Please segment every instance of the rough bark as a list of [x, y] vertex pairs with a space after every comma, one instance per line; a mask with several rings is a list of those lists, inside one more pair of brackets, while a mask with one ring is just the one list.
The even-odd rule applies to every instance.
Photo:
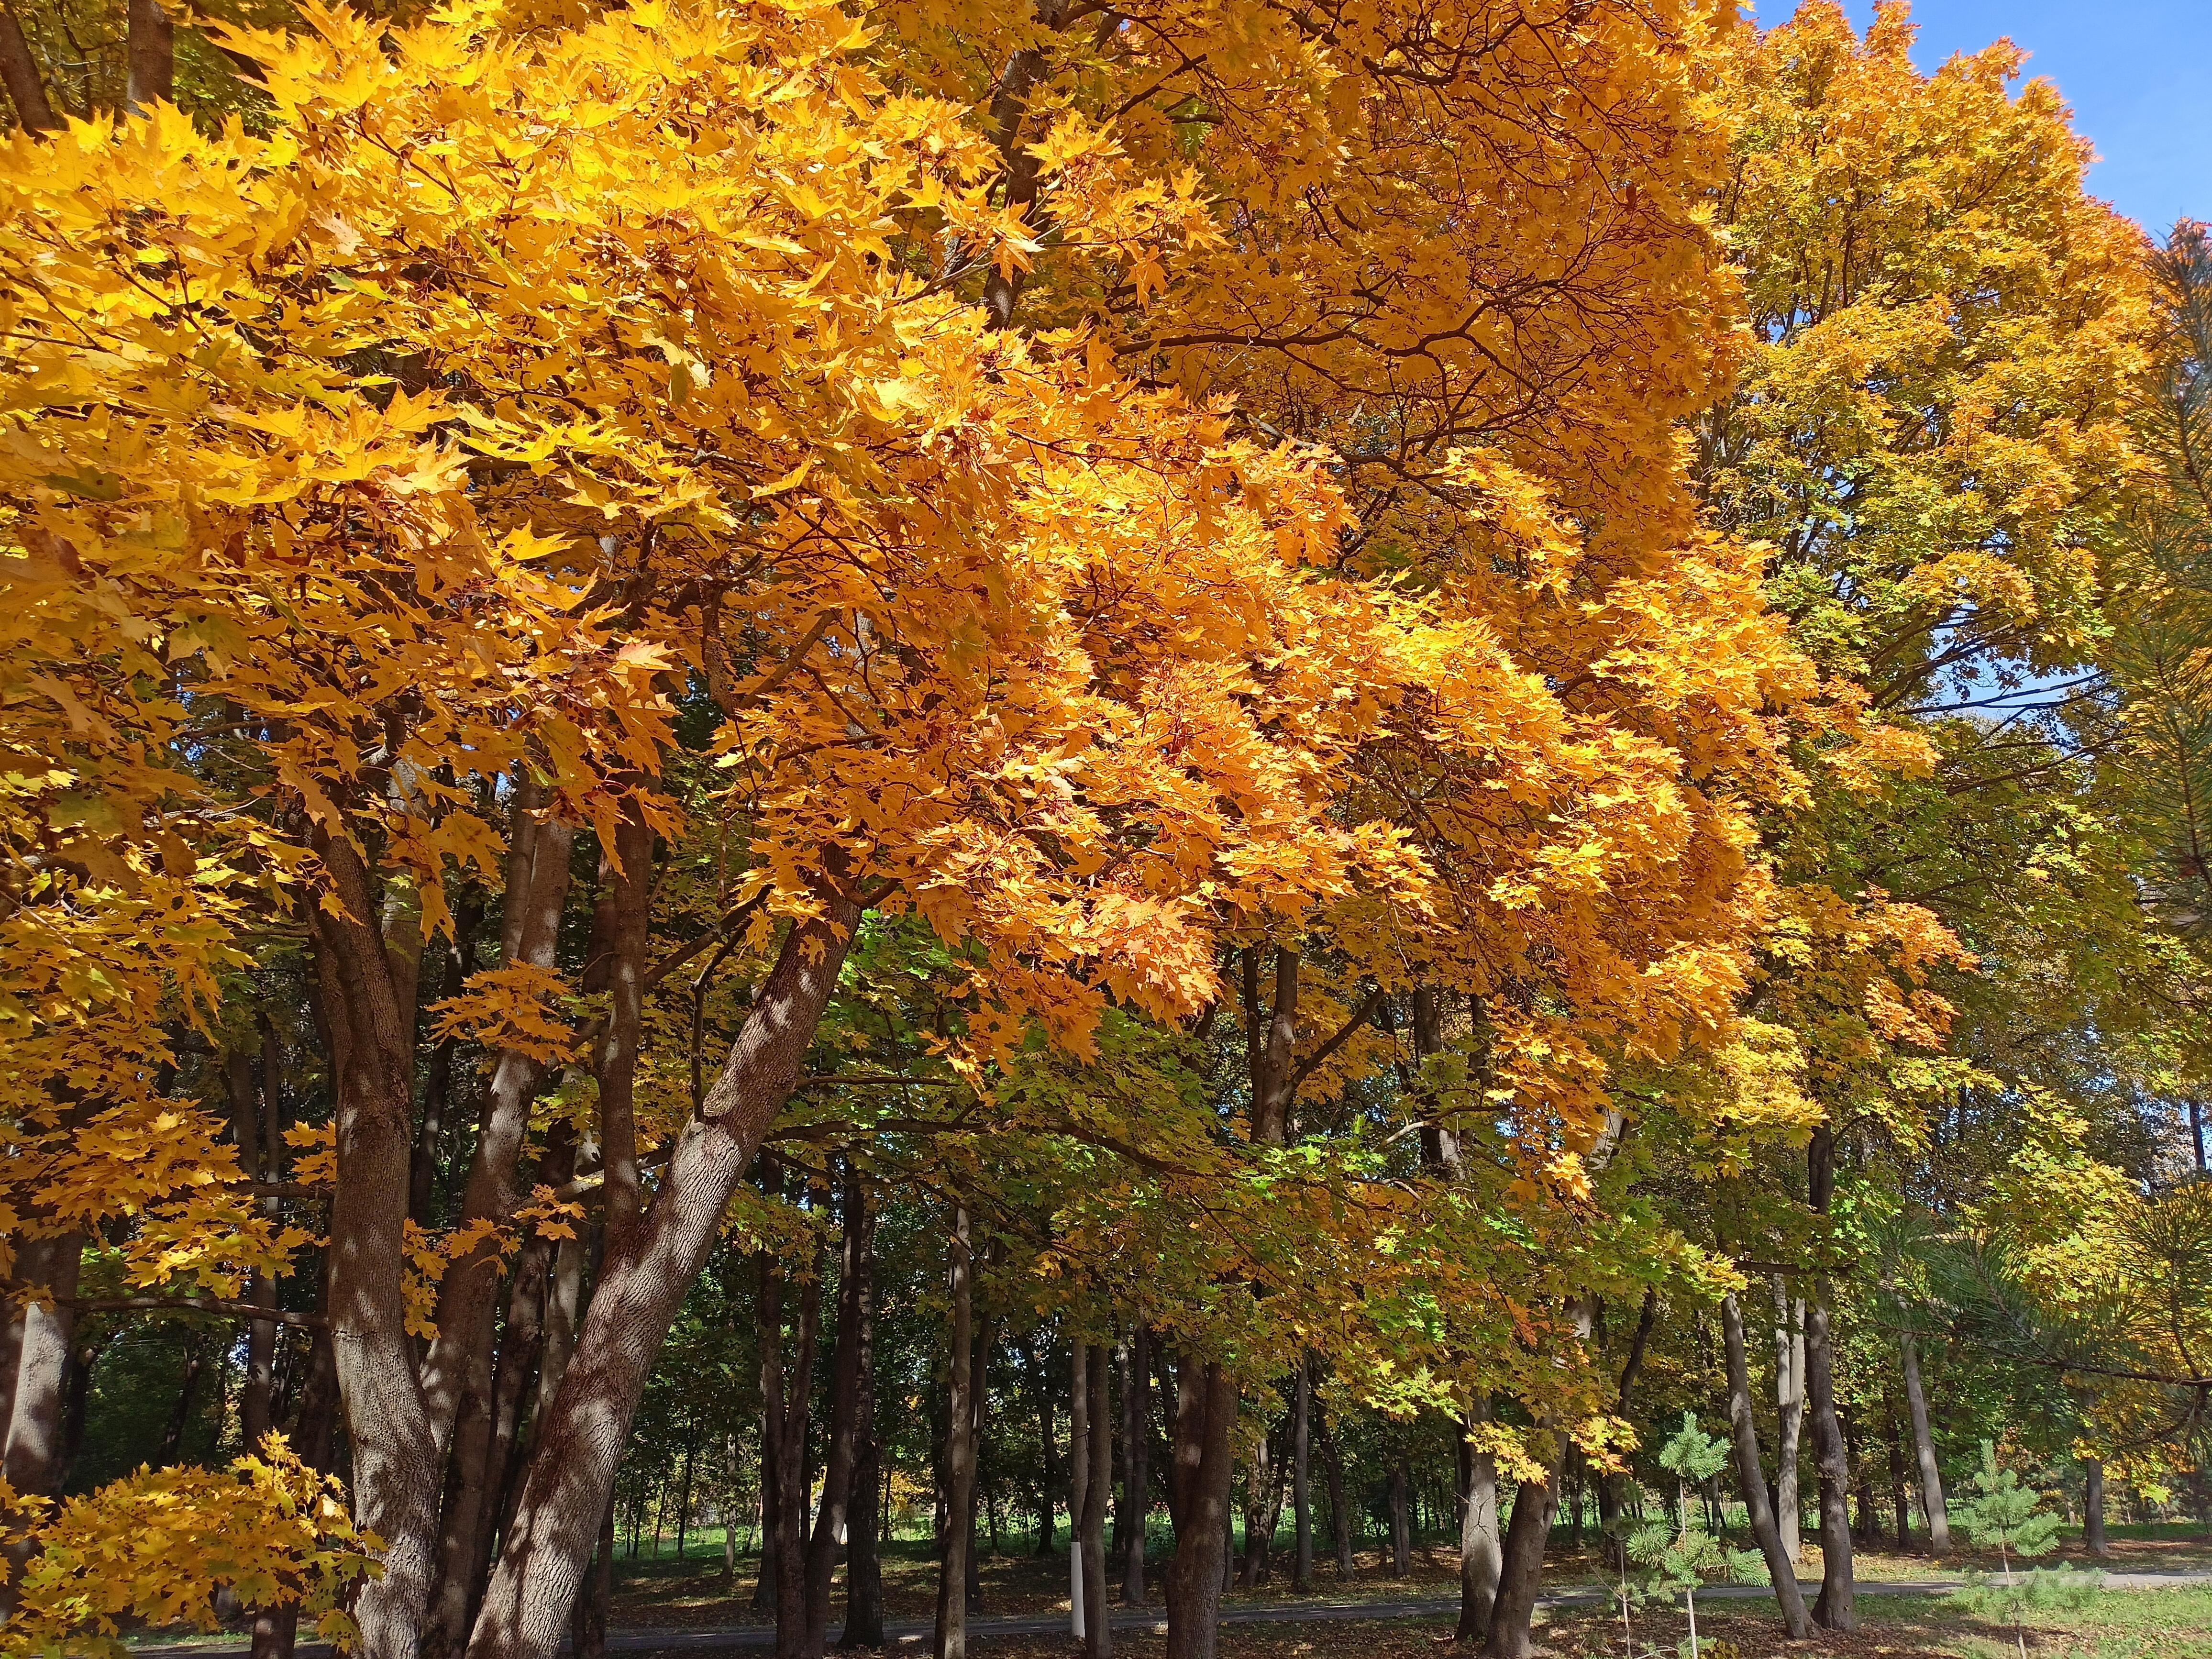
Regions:
[[603, 1512], [586, 1579], [574, 1607], [570, 1620], [572, 1659], [605, 1659], [617, 1540], [614, 1503], [611, 1493]]
[[[967, 1649], [967, 1573], [969, 1555], [973, 1547], [973, 1505], [975, 1482], [974, 1410], [969, 1395], [973, 1382], [973, 1264], [968, 1212], [957, 1207], [949, 1250], [948, 1276], [951, 1317], [945, 1439], [943, 1455], [945, 1486], [945, 1527], [940, 1560], [933, 1651], [935, 1659], [964, 1659]], [[1076, 1388], [1084, 1386], [1079, 1361]]]
[[471, 1659], [550, 1659], [566, 1622], [642, 1388], [682, 1298], [716, 1240], [726, 1205], [773, 1117], [788, 1097], [859, 921], [858, 905], [831, 895], [820, 916], [793, 927], [755, 998], [752, 1011], [701, 1109], [676, 1137], [654, 1201], [637, 1224], [607, 1236], [605, 1258], [575, 1352], [538, 1440], [528, 1476], [471, 1642]]
[[1121, 1496], [1121, 1535], [1124, 1558], [1121, 1596], [1125, 1604], [1140, 1606], [1146, 1604], [1146, 1533], [1151, 1498], [1150, 1473], [1152, 1338], [1149, 1328], [1139, 1323], [1129, 1338], [1123, 1395], [1124, 1481]]
[[26, 131], [33, 134], [57, 130], [62, 125], [46, 94], [35, 56], [11, 6], [0, 3], [0, 77], [13, 104], [18, 125]]
[[1213, 1659], [1227, 1547], [1233, 1436], [1238, 1394], [1233, 1379], [1219, 1365], [1186, 1357], [1178, 1370], [1171, 1480], [1176, 1489], [1176, 1546], [1167, 1574], [1166, 1592], [1169, 1616], [1165, 1659]]
[[173, 100], [174, 53], [173, 24], [159, 0], [128, 0], [126, 29], [127, 106], [133, 113], [144, 113], [155, 103]]
[[1936, 1558], [1949, 1554], [1951, 1545], [1945, 1493], [1932, 1440], [1929, 1419], [1914, 1333], [1908, 1330], [1900, 1334], [1900, 1353], [1917, 1472], [1927, 1521], [1930, 1551]]
[[1784, 1549], [1761, 1468], [1757, 1426], [1753, 1408], [1743, 1321], [1736, 1296], [1731, 1291], [1723, 1299], [1722, 1317], [1729, 1386], [1729, 1402], [1738, 1480], [1745, 1497], [1752, 1535], [1765, 1559], [1790, 1640], [1801, 1640], [1809, 1637], [1811, 1626], [1790, 1561]]
[[1476, 1449], [1466, 1438], [1491, 1419], [1491, 1405], [1488, 1395], [1478, 1395], [1472, 1400], [1463, 1425], [1461, 1464], [1461, 1607], [1455, 1639], [1462, 1645], [1477, 1646], [1486, 1642], [1503, 1569], [1495, 1457], [1491, 1452]]
[[352, 1451], [352, 1490], [356, 1522], [385, 1540], [384, 1572], [362, 1587], [353, 1607], [362, 1659], [414, 1659], [434, 1562], [443, 1448], [426, 1407], [406, 1324], [402, 1273], [413, 1121], [414, 1048], [411, 1012], [404, 1013], [383, 941], [368, 919], [380, 914], [368, 871], [343, 838], [319, 836], [318, 847], [336, 902], [316, 909], [317, 982], [332, 1044], [337, 1176], [331, 1207], [330, 1309], [337, 1382]]
[[1778, 1273], [1772, 1279], [1776, 1312], [1777, 1384], [1779, 1418], [1775, 1505], [1778, 1531], [1784, 1552], [1794, 1566], [1802, 1559], [1802, 1504], [1799, 1483], [1800, 1449], [1806, 1391], [1804, 1300], [1790, 1297], [1786, 1279]]
[[1310, 1506], [1311, 1356], [1302, 1354], [1295, 1382], [1291, 1424], [1292, 1491], [1295, 1536], [1293, 1587], [1296, 1594], [1310, 1594], [1313, 1588], [1313, 1543]]
[[15, 1320], [15, 1368], [3, 1462], [6, 1481], [18, 1494], [52, 1496], [58, 1490], [62, 1468], [66, 1412], [65, 1383], [74, 1340], [76, 1311], [71, 1303], [76, 1293], [85, 1238], [72, 1232], [55, 1238], [31, 1240], [19, 1246], [16, 1276], [22, 1284], [46, 1286], [52, 1298], [25, 1303]]
[[884, 1641], [879, 1550], [882, 1522], [879, 1449], [875, 1431], [875, 1381], [873, 1329], [874, 1269], [872, 1238], [859, 1263], [862, 1279], [858, 1361], [860, 1390], [856, 1407], [860, 1435], [852, 1478], [853, 1496], [848, 1518], [845, 1620], [839, 1644], [841, 1649], [881, 1647]]
[[1544, 1552], [1556, 1507], [1565, 1455], [1564, 1439], [1544, 1481], [1523, 1481], [1516, 1489], [1503, 1546], [1499, 1583], [1492, 1609], [1489, 1631], [1483, 1650], [1489, 1659], [1528, 1659], [1534, 1650], [1531, 1632], [1533, 1616], [1540, 1591]]
[[[1822, 1589], [1814, 1607], [1814, 1620], [1824, 1628], [1845, 1632], [1856, 1630], [1851, 1534], [1849, 1517], [1850, 1464], [1834, 1395], [1828, 1285], [1824, 1275], [1816, 1277], [1807, 1313], [1806, 1349], [1808, 1392], [1820, 1478], [1820, 1534], [1823, 1558]], [[1824, 1127], [1814, 1132], [1809, 1153], [1810, 1192], [1814, 1210], [1825, 1215], [1833, 1189], [1833, 1133]]]
[[[565, 823], [538, 819], [545, 802], [544, 787], [525, 774], [514, 791], [501, 921], [502, 965], [556, 969], [560, 923], [568, 895], [574, 830]], [[465, 1393], [488, 1387], [501, 1262], [496, 1243], [489, 1239], [451, 1264], [441, 1281], [434, 1318], [438, 1334], [423, 1358], [422, 1388], [425, 1407], [441, 1451], [454, 1436]], [[530, 1106], [546, 1074], [542, 1062], [514, 1050], [502, 1050], [495, 1060], [477, 1142], [463, 1185], [459, 1225], [503, 1222], [520, 1201], [517, 1162], [528, 1130]]]
[[1088, 1347], [1088, 1472], [1081, 1514], [1075, 1530], [1081, 1541], [1085, 1612], [1085, 1651], [1088, 1659], [1109, 1659], [1113, 1650], [1106, 1547], [1106, 1518], [1112, 1493], [1112, 1442], [1109, 1388], [1111, 1349], [1101, 1343]]
[[847, 1533], [859, 1438], [863, 1431], [860, 1411], [867, 1261], [872, 1251], [874, 1218], [865, 1183], [848, 1163], [843, 1184], [843, 1233], [831, 1385], [831, 1407], [823, 1497], [805, 1559], [803, 1654], [806, 1659], [818, 1659], [825, 1652], [836, 1550]]

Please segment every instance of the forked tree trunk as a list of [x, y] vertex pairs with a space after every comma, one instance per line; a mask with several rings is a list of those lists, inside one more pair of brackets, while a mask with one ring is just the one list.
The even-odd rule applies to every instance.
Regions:
[[698, 1112], [675, 1137], [653, 1202], [635, 1224], [608, 1232], [605, 1261], [574, 1357], [537, 1442], [525, 1486], [471, 1642], [471, 1659], [551, 1659], [577, 1591], [641, 1393], [681, 1301], [717, 1239], [724, 1211], [769, 1123], [790, 1094], [859, 921], [860, 907], [842, 896], [828, 896], [820, 916], [791, 927], [720, 1073]]
[[1489, 1659], [1527, 1659], [1533, 1651], [1531, 1626], [1541, 1585], [1544, 1552], [1556, 1507], [1565, 1455], [1565, 1438], [1554, 1457], [1544, 1481], [1523, 1481], [1516, 1489], [1502, 1550], [1501, 1574], [1484, 1651]]
[[1951, 1545], [1945, 1494], [1933, 1443], [1928, 1407], [1919, 1365], [1916, 1336], [1909, 1329], [1900, 1335], [1900, 1352], [1917, 1471], [1927, 1520], [1930, 1553], [1938, 1558], [1949, 1554]]
[[1232, 1378], [1218, 1364], [1187, 1357], [1179, 1367], [1175, 1425], [1176, 1547], [1168, 1571], [1166, 1590], [1169, 1616], [1165, 1659], [1213, 1659], [1227, 1547], [1237, 1390]]
[[1743, 1321], [1736, 1296], [1731, 1291], [1723, 1299], [1722, 1312], [1729, 1389], [1729, 1412], [1739, 1483], [1745, 1495], [1751, 1531], [1765, 1559], [1790, 1640], [1802, 1640], [1809, 1636], [1811, 1626], [1791, 1563], [1784, 1551], [1761, 1468], [1757, 1426], [1753, 1408]]
[[1477, 1394], [1470, 1404], [1462, 1429], [1461, 1452], [1460, 1612], [1455, 1638], [1462, 1645], [1478, 1646], [1486, 1642], [1502, 1572], [1503, 1552], [1498, 1518], [1496, 1463], [1493, 1453], [1475, 1449], [1465, 1437], [1491, 1419], [1489, 1395]]

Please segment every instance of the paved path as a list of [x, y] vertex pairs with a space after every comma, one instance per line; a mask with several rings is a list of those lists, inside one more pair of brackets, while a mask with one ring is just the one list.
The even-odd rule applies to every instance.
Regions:
[[[1455, 1619], [1458, 1598], [1440, 1596], [1396, 1600], [1302, 1600], [1228, 1605], [1221, 1613], [1221, 1623], [1231, 1625]], [[773, 1628], [755, 1626], [697, 1629], [630, 1629], [611, 1632], [606, 1646], [611, 1654], [713, 1653], [768, 1648], [773, 1645]], [[971, 1638], [1066, 1635], [1069, 1623], [1065, 1613], [1045, 1615], [977, 1616], [969, 1620]], [[2102, 1581], [2109, 1589], [2141, 1589], [2212, 1583], [2212, 1570], [2174, 1572], [2106, 1572]], [[1860, 1595], [1943, 1595], [1961, 1588], [1956, 1578], [1899, 1581], [1859, 1581], [1855, 1589]], [[134, 1648], [135, 1659], [215, 1659], [244, 1651], [233, 1646], [176, 1644]], [[893, 1652], [908, 1652], [929, 1643], [933, 1628], [926, 1621], [898, 1621], [886, 1625], [887, 1648]], [[1144, 1608], [1115, 1608], [1112, 1621], [1115, 1630], [1164, 1634], [1164, 1612]], [[1548, 1593], [1539, 1602], [1545, 1608], [1601, 1605], [1610, 1598], [1605, 1591], [1591, 1587]], [[1757, 1600], [1771, 1598], [1771, 1587], [1728, 1584], [1700, 1592], [1706, 1599]], [[329, 1650], [319, 1644], [301, 1644], [300, 1659], [325, 1659]], [[1817, 1582], [1803, 1585], [1808, 1601], [1819, 1589]]]

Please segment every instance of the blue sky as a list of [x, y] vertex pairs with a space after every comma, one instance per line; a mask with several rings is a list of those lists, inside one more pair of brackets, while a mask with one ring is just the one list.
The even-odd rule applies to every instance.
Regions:
[[[1956, 51], [1977, 49], [2005, 36], [2031, 52], [2026, 74], [2053, 80], [2075, 110], [2076, 127], [2092, 139], [2101, 159], [2089, 173], [2089, 189], [2154, 232], [2163, 232], [2179, 216], [2212, 219], [2212, 0], [1917, 0], [1912, 9], [1919, 31], [1914, 58], [1923, 70], [1932, 70]], [[1782, 21], [1795, 8], [1795, 0], [1759, 0], [1756, 14], [1763, 23]], [[1872, 0], [1844, 0], [1854, 21], [1863, 26], [1872, 15]]]

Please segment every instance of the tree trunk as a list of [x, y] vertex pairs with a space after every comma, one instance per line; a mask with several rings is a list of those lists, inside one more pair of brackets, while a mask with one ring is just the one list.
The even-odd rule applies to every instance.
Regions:
[[1791, 1299], [1784, 1277], [1778, 1273], [1771, 1278], [1776, 1310], [1777, 1385], [1779, 1417], [1775, 1504], [1778, 1528], [1785, 1554], [1794, 1567], [1802, 1559], [1802, 1504], [1799, 1483], [1800, 1447], [1806, 1391], [1805, 1310], [1802, 1298]]
[[[806, 1434], [819, 1324], [822, 1261], [801, 1287], [796, 1321], [796, 1352], [787, 1367], [783, 1336], [785, 1276], [780, 1264], [765, 1250], [757, 1256], [760, 1291], [757, 1315], [761, 1396], [764, 1403], [763, 1465], [773, 1464], [775, 1641], [775, 1659], [799, 1659], [806, 1629], [806, 1525], [811, 1485], [805, 1467]], [[781, 1174], [769, 1159], [763, 1158], [764, 1183], [771, 1193], [781, 1191]]]
[[1295, 1532], [1294, 1591], [1301, 1595], [1312, 1593], [1314, 1561], [1310, 1503], [1311, 1358], [1301, 1353], [1295, 1385], [1292, 1427], [1292, 1494]]
[[331, 1036], [336, 1110], [337, 1179], [331, 1206], [329, 1308], [338, 1386], [352, 1452], [352, 1492], [356, 1524], [385, 1540], [384, 1571], [362, 1586], [353, 1607], [362, 1659], [415, 1659], [435, 1559], [444, 1444], [426, 1407], [409, 1332], [402, 1276], [413, 1128], [414, 1020], [374, 919], [382, 913], [368, 872], [344, 837], [318, 832], [316, 844], [337, 902], [314, 910], [315, 975], [321, 1013]]
[[1486, 1643], [1502, 1575], [1503, 1556], [1498, 1519], [1495, 1455], [1474, 1448], [1465, 1437], [1491, 1419], [1491, 1405], [1488, 1395], [1476, 1395], [1467, 1413], [1461, 1443], [1461, 1604], [1455, 1640], [1462, 1645], [1477, 1646]]
[[8, 1485], [21, 1495], [55, 1496], [61, 1475], [66, 1412], [65, 1382], [75, 1335], [76, 1293], [85, 1240], [72, 1232], [56, 1238], [29, 1240], [19, 1245], [15, 1274], [22, 1285], [46, 1286], [53, 1299], [22, 1304], [14, 1320], [15, 1372], [4, 1451], [0, 1465]]
[[[466, 1393], [481, 1403], [489, 1387], [501, 1274], [497, 1241], [488, 1238], [451, 1264], [441, 1281], [434, 1320], [438, 1333], [423, 1357], [422, 1392], [441, 1450], [453, 1441]], [[514, 790], [501, 924], [501, 965], [556, 969], [560, 926], [569, 891], [574, 830], [556, 821], [538, 821], [547, 797], [544, 787], [523, 774]], [[516, 1050], [501, 1050], [494, 1060], [477, 1138], [463, 1186], [459, 1225], [503, 1224], [520, 1202], [518, 1160], [527, 1134], [531, 1104], [545, 1079], [544, 1064]], [[592, 947], [603, 948], [595, 927]]]
[[1410, 1538], [1407, 1516], [1408, 1470], [1402, 1455], [1393, 1462], [1389, 1480], [1389, 1502], [1391, 1560], [1390, 1576], [1395, 1578], [1405, 1578], [1410, 1571]]
[[848, 1159], [843, 1184], [843, 1237], [833, 1366], [829, 1444], [821, 1504], [806, 1557], [803, 1659], [820, 1659], [826, 1648], [832, 1583], [837, 1547], [847, 1534], [858, 1443], [865, 1427], [860, 1418], [869, 1261], [873, 1249], [874, 1218], [865, 1183]]
[[1523, 1481], [1516, 1489], [1503, 1547], [1500, 1577], [1484, 1651], [1489, 1659], [1527, 1659], [1533, 1651], [1531, 1625], [1541, 1584], [1544, 1553], [1556, 1506], [1565, 1455], [1564, 1437], [1554, 1455], [1546, 1481]]
[[128, 0], [126, 20], [127, 106], [133, 114], [143, 114], [156, 102], [172, 101], [173, 93], [174, 55], [173, 24], [159, 0]]
[[830, 896], [821, 916], [791, 927], [721, 1072], [700, 1110], [676, 1136], [653, 1204], [636, 1225], [608, 1232], [605, 1261], [575, 1352], [537, 1441], [528, 1476], [471, 1644], [471, 1659], [550, 1659], [580, 1582], [641, 1391], [678, 1306], [719, 1234], [722, 1215], [769, 1124], [789, 1096], [858, 923], [860, 908], [842, 896]]
[[1256, 1589], [1264, 1577], [1272, 1533], [1269, 1498], [1279, 1461], [1272, 1434], [1263, 1435], [1255, 1447], [1249, 1467], [1244, 1504], [1245, 1534], [1241, 1576], [1246, 1589]]
[[2092, 1558], [2100, 1560], [2106, 1559], [2108, 1552], [2106, 1533], [2104, 1474], [2101, 1460], [2094, 1456], [2082, 1459], [2085, 1475], [2084, 1510], [2084, 1543]]
[[[972, 1550], [975, 1459], [973, 1401], [973, 1262], [968, 1211], [957, 1207], [948, 1254], [951, 1307], [950, 1366], [945, 1449], [945, 1527], [940, 1559], [933, 1648], [934, 1659], [965, 1659], [967, 1649], [967, 1584], [969, 1556]], [[1075, 1387], [1085, 1386], [1079, 1357]]]
[[1345, 1499], [1343, 1457], [1340, 1446], [1324, 1413], [1316, 1419], [1323, 1446], [1325, 1470], [1337, 1571], [1340, 1583], [1349, 1584], [1356, 1577], [1351, 1515]]
[[1112, 1443], [1109, 1389], [1111, 1349], [1101, 1343], [1088, 1347], [1088, 1472], [1080, 1520], [1076, 1529], [1081, 1542], [1085, 1618], [1085, 1650], [1087, 1659], [1109, 1659], [1113, 1650], [1106, 1547], [1106, 1516], [1112, 1493]]
[[1237, 1392], [1234, 1381], [1221, 1366], [1186, 1355], [1178, 1368], [1172, 1479], [1176, 1490], [1176, 1544], [1167, 1575], [1168, 1632], [1164, 1659], [1214, 1659], [1226, 1553]]
[[180, 1462], [180, 1449], [198, 1396], [199, 1383], [204, 1367], [202, 1353], [203, 1334], [195, 1328], [185, 1337], [185, 1362], [178, 1395], [157, 1455], [157, 1462], [165, 1468]]
[[1760, 1464], [1758, 1433], [1751, 1398], [1747, 1357], [1742, 1317], [1736, 1295], [1731, 1291], [1723, 1299], [1722, 1316], [1729, 1385], [1729, 1401], [1738, 1479], [1745, 1497], [1753, 1537], [1765, 1559], [1790, 1640], [1803, 1640], [1810, 1635], [1811, 1626], [1790, 1561], [1784, 1551]]
[[1127, 1605], [1142, 1606], [1146, 1603], [1146, 1534], [1151, 1502], [1150, 1473], [1152, 1339], [1149, 1328], [1139, 1323], [1130, 1335], [1124, 1383], [1123, 1405], [1124, 1480], [1121, 1497], [1123, 1565], [1121, 1599]]
[[[336, 1362], [327, 1329], [316, 1333], [309, 1353], [306, 1381], [301, 1388], [291, 1436], [294, 1450], [307, 1465], [320, 1473], [329, 1473], [332, 1464], [338, 1397]], [[250, 1659], [291, 1659], [295, 1650], [299, 1607], [294, 1604], [255, 1611], [251, 1634]]]
[[1926, 1513], [1930, 1553], [1938, 1558], [1949, 1554], [1951, 1548], [1946, 1498], [1933, 1443], [1929, 1414], [1914, 1334], [1907, 1330], [1899, 1336], [1902, 1366], [1922, 1497]]
[[[1834, 1395], [1828, 1287], [1825, 1275], [1816, 1277], [1807, 1316], [1806, 1349], [1808, 1390], [1820, 1482], [1820, 1507], [1823, 1567], [1822, 1587], [1814, 1609], [1814, 1620], [1825, 1629], [1845, 1632], [1856, 1630], [1851, 1536], [1849, 1515], [1850, 1465]], [[1825, 1127], [1814, 1132], [1810, 1155], [1810, 1186], [1814, 1210], [1826, 1215], [1832, 1189], [1833, 1133]]]
[[571, 1615], [572, 1659], [605, 1659], [617, 1540], [614, 1503], [610, 1494], [599, 1527], [594, 1551]]
[[3, 82], [22, 131], [33, 135], [58, 129], [61, 124], [46, 92], [36, 58], [11, 6], [0, 3], [0, 82]]

